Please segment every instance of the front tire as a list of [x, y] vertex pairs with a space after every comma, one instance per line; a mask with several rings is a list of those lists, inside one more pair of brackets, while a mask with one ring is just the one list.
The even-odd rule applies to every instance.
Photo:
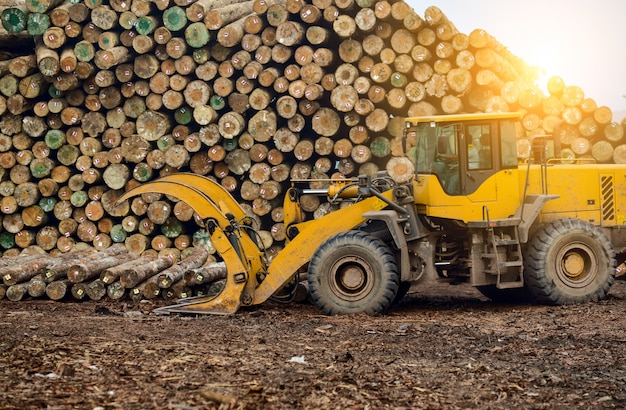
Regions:
[[319, 307], [326, 313], [330, 315], [362, 313], [373, 314], [384, 312], [393, 302], [399, 287], [399, 276], [396, 261], [391, 250], [385, 243], [362, 231], [348, 231], [339, 234], [325, 241], [317, 250], [309, 263], [308, 276], [309, 290], [312, 298]]
[[525, 279], [529, 289], [539, 302], [557, 305], [582, 303], [601, 300], [607, 295], [615, 279], [616, 256], [612, 243], [600, 228], [579, 219], [564, 219], [546, 225], [537, 232], [529, 244], [525, 260]]

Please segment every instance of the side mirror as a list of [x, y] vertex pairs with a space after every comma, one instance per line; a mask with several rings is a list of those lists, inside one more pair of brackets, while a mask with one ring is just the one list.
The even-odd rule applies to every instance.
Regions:
[[403, 154], [405, 154], [406, 155], [408, 151], [407, 144], [408, 137], [411, 136], [414, 140], [416, 136], [416, 131], [415, 129], [405, 128], [402, 137], [402, 146]]

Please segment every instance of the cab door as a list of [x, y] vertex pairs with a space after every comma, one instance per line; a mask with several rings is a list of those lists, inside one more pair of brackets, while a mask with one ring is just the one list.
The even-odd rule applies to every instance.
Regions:
[[464, 160], [464, 168], [461, 173], [462, 192], [466, 195], [470, 196], [480, 190], [480, 201], [493, 201], [497, 200], [497, 191], [495, 183], [495, 178], [491, 178], [497, 171], [497, 162], [494, 155], [497, 151], [495, 142], [496, 132], [493, 132], [491, 123], [487, 122], [485, 123], [475, 123], [467, 124], [464, 128], [464, 132], [460, 134], [459, 142]]

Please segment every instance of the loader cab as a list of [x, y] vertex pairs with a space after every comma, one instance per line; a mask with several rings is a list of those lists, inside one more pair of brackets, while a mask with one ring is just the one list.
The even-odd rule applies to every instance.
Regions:
[[404, 137], [414, 144], [414, 158], [416, 174], [435, 174], [445, 193], [452, 196], [468, 195], [474, 192], [490, 177], [502, 169], [517, 168], [518, 164], [516, 149], [516, 124], [519, 119], [519, 113], [500, 113], [496, 114], [467, 114], [426, 117], [415, 117], [407, 119]]

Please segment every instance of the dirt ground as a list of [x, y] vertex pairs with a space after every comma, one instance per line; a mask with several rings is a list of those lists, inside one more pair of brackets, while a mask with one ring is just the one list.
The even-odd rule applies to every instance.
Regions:
[[441, 284], [410, 294], [387, 315], [327, 317], [315, 305], [269, 303], [226, 317], [159, 316], [151, 312], [157, 303], [105, 302], [0, 301], [0, 409], [430, 409], [522, 409], [626, 408], [626, 281], [617, 281], [606, 301], [576, 306], [503, 305], [490, 302], [468, 285]]

